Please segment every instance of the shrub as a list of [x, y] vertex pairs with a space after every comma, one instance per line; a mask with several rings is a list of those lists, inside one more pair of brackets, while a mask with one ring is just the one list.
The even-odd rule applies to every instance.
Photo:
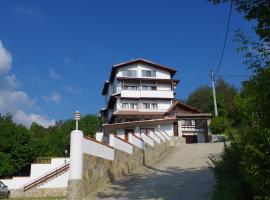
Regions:
[[229, 120], [225, 117], [214, 117], [211, 121], [209, 128], [210, 128], [212, 134], [220, 134], [225, 133], [226, 130], [229, 129], [230, 125]]

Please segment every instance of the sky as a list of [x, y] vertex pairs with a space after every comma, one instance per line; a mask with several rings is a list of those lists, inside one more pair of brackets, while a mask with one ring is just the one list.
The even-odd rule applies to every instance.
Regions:
[[[0, 113], [11, 113], [15, 121], [29, 127], [33, 121], [47, 127], [54, 124], [56, 120], [71, 118], [74, 111], [79, 110], [83, 115], [90, 114], [98, 114], [100, 108], [104, 106], [104, 99], [101, 93], [104, 81], [108, 79], [112, 65], [133, 59], [142, 58], [167, 66], [174, 68], [178, 71], [174, 78], [182, 80], [176, 90], [176, 98], [184, 99], [199, 86], [210, 85], [209, 70], [217, 68], [225, 33], [229, 8], [229, 4], [214, 5], [205, 0], [183, 0], [179, 1], [151, 0], [146, 1], [140, 0], [135, 1], [117, 0], [112, 1], [106, 0], [94, 1], [80, 0], [76, 1], [28, 0], [1, 0], [0, 5]], [[240, 89], [241, 83], [250, 73], [242, 62], [242, 55], [236, 51], [238, 44], [234, 42], [235, 32], [238, 28], [248, 35], [252, 35], [251, 23], [244, 20], [242, 16], [233, 10], [226, 49], [224, 56], [220, 73], [230, 83]]]

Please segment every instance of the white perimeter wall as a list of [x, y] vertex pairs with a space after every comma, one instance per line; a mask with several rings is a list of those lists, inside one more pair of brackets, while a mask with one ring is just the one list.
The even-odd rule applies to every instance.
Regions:
[[[44, 175], [49, 172], [65, 164], [65, 158], [52, 158], [51, 163], [49, 164], [31, 164], [31, 169], [30, 176], [26, 177], [14, 177], [11, 179], [1, 179], [1, 180], [4, 184], [8, 186], [9, 189], [18, 189], [24, 185], [37, 178]], [[69, 162], [69, 158], [66, 158], [66, 161]]]
[[60, 175], [59, 175], [56, 177], [47, 182], [46, 182], [43, 184], [37, 187], [40, 188], [57, 188], [55, 187], [62, 188], [67, 188], [68, 184], [69, 173], [69, 169], [68, 168], [65, 172]]
[[141, 149], [144, 149], [144, 142], [142, 140], [131, 134], [129, 134], [129, 142], [135, 146]]
[[149, 134], [149, 135], [153, 140], [159, 144], [161, 143], [161, 140], [155, 133], [151, 131]]
[[133, 146], [130, 144], [122, 140], [117, 137], [115, 137], [112, 133], [110, 136], [110, 145], [114, 147], [114, 148], [125, 152], [131, 154], [133, 153]]
[[173, 126], [172, 122], [171, 124], [166, 124], [160, 125], [160, 129], [165, 131], [169, 136], [174, 136]]
[[88, 154], [99, 157], [110, 160], [114, 160], [114, 149], [102, 144], [98, 143], [94, 141], [83, 138], [83, 142], [82, 147], [83, 145], [83, 150], [82, 148], [83, 153]]
[[160, 134], [162, 133], [157, 130], [155, 130], [155, 133], [162, 141], [166, 141], [165, 136], [164, 138], [163, 134]]

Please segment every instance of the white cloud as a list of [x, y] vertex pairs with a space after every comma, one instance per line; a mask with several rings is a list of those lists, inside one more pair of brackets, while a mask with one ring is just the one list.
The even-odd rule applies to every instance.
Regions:
[[15, 7], [14, 11], [16, 14], [20, 14], [27, 15], [31, 17], [36, 17], [40, 16], [41, 13], [40, 10], [39, 10], [35, 8], [25, 7], [24, 7], [19, 6]]
[[56, 125], [55, 124], [55, 120], [53, 119], [50, 120], [46, 117], [36, 114], [32, 113], [28, 114], [24, 113], [22, 110], [18, 110], [14, 115], [14, 121], [18, 123], [18, 124], [22, 124], [29, 128], [33, 122], [35, 122], [41, 125], [46, 128], [50, 126]]
[[61, 96], [58, 92], [54, 91], [52, 91], [52, 93], [48, 96], [44, 96], [43, 98], [44, 100], [50, 102], [48, 101], [55, 102], [56, 103], [60, 101], [62, 97]]
[[1, 40], [0, 41], [0, 77], [7, 74], [10, 70], [11, 69], [12, 57], [11, 55], [4, 47]]
[[55, 70], [52, 68], [50, 68], [49, 71], [50, 78], [51, 76], [53, 79], [60, 80], [61, 78], [61, 76], [57, 74]]
[[1, 113], [5, 113], [9, 112], [12, 114], [16, 112], [18, 110], [22, 108], [29, 109], [33, 109], [34, 105], [35, 105], [35, 101], [30, 98], [26, 93], [22, 91], [8, 90], [0, 90], [0, 111]]
[[[21, 123], [29, 128], [33, 121], [45, 127], [56, 124], [54, 119], [50, 120], [43, 116], [29, 112], [31, 113], [26, 115], [25, 110], [31, 111], [37, 109], [36, 103], [26, 92], [22, 91], [16, 90], [17, 86], [20, 86], [19, 82], [14, 74], [8, 75], [7, 74], [11, 68], [12, 58], [11, 54], [6, 50], [0, 40], [0, 114], [10, 113], [14, 116], [13, 120], [18, 123]], [[56, 99], [60, 97], [53, 97]]]
[[80, 90], [77, 88], [75, 88], [71, 86], [67, 86], [66, 90], [67, 88], [67, 92], [68, 91], [75, 94], [78, 94]]
[[12, 75], [1, 77], [0, 78], [0, 91], [3, 90], [8, 90], [13, 89], [20, 85], [19, 81], [17, 80], [15, 75], [13, 73]]

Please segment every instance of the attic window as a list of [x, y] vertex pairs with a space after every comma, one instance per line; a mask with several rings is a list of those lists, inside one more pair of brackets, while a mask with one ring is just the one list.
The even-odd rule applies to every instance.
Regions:
[[142, 77], [156, 77], [156, 71], [154, 70], [142, 70]]
[[136, 70], [123, 70], [122, 72], [122, 76], [123, 76], [126, 77], [124, 76], [129, 77], [136, 77], [137, 75]]

